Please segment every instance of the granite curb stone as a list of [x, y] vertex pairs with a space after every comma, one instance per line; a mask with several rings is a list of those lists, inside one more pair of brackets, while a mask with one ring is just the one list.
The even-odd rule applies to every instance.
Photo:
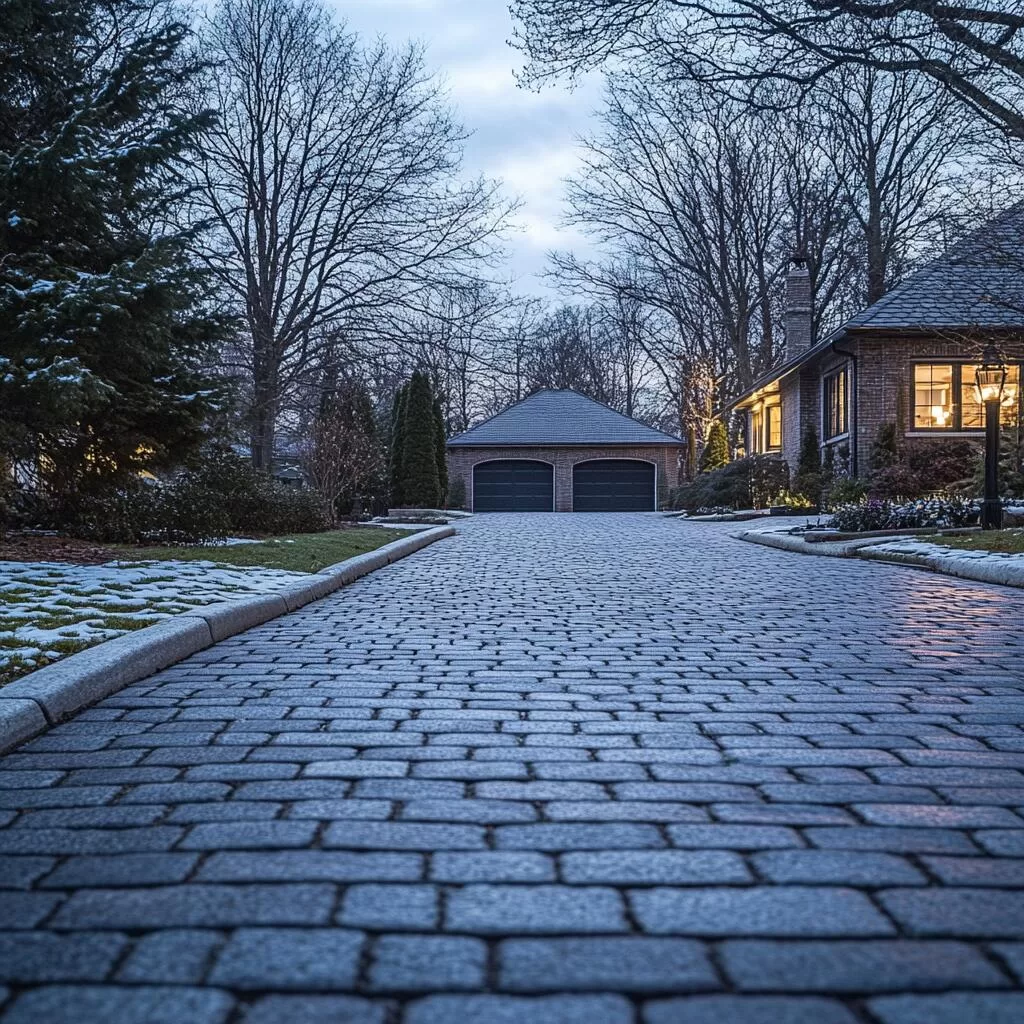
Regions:
[[40, 669], [0, 690], [0, 754], [8, 751], [87, 706], [223, 640], [271, 620], [328, 595], [367, 574], [399, 560], [457, 532], [451, 525], [413, 534], [327, 568], [285, 591], [206, 606], [108, 641]]

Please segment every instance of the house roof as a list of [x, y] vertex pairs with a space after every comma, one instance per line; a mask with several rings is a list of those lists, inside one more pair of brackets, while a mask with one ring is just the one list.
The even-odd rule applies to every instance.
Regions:
[[849, 335], [866, 331], [914, 331], [964, 329], [998, 331], [1024, 328], [1024, 203], [1019, 203], [951, 246], [944, 254], [917, 270], [879, 299], [813, 346], [769, 372], [729, 405], [737, 406], [768, 385], [783, 378]]
[[681, 445], [679, 438], [647, 426], [575, 391], [546, 389], [538, 391], [480, 424], [448, 441], [450, 447], [530, 446], [641, 445]]

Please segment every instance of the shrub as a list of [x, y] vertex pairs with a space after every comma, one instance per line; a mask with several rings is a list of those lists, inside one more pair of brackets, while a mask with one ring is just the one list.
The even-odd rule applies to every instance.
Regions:
[[766, 507], [772, 497], [788, 487], [788, 468], [785, 462], [768, 456], [753, 456], [737, 460], [716, 470], [700, 474], [695, 480], [676, 489], [670, 497], [671, 508], [691, 511], [699, 508], [736, 509]]
[[905, 503], [897, 503], [885, 500], [869, 499], [858, 504], [847, 505], [836, 509], [827, 524], [830, 528], [844, 532], [858, 532], [895, 529], [910, 529], [935, 527], [955, 528], [971, 525], [978, 520], [979, 510], [977, 503], [957, 497], [926, 499]]
[[293, 489], [253, 470], [246, 460], [220, 448], [206, 453], [200, 462], [167, 482], [132, 481], [127, 484], [79, 494], [61, 504], [60, 514], [49, 512], [49, 524], [78, 537], [103, 543], [184, 545], [216, 542], [231, 534], [276, 534], [321, 532], [331, 526], [316, 493]]
[[869, 491], [871, 497], [885, 500], [912, 499], [948, 490], [972, 492], [974, 488], [972, 482], [979, 454], [978, 445], [972, 441], [938, 440], [911, 440], [904, 445], [896, 461], [872, 473]]
[[450, 480], [448, 491], [447, 507], [451, 509], [461, 510], [466, 508], [467, 500], [467, 490], [465, 480], [461, 478]]
[[895, 465], [899, 458], [897, 438], [897, 429], [895, 423], [885, 423], [880, 426], [873, 443], [869, 457], [869, 469], [872, 475], [883, 471]]
[[84, 539], [105, 543], [150, 544], [198, 544], [221, 540], [228, 535], [230, 525], [226, 513], [218, 504], [214, 494], [193, 481], [183, 481], [170, 485], [138, 481], [131, 484], [79, 495], [64, 508], [68, 521], [64, 525], [68, 532]]
[[810, 504], [817, 504], [820, 500], [823, 487], [823, 473], [817, 432], [813, 425], [808, 425], [803, 433], [796, 473], [793, 480], [793, 491], [808, 498]]
[[867, 495], [869, 486], [867, 481], [857, 478], [842, 477], [834, 480], [822, 499], [822, 506], [827, 509], [833, 509], [840, 506], [860, 503]]
[[701, 455], [700, 468], [701, 472], [709, 472], [726, 466], [730, 460], [728, 437], [725, 425], [721, 420], [714, 420], [710, 427], [706, 443]]

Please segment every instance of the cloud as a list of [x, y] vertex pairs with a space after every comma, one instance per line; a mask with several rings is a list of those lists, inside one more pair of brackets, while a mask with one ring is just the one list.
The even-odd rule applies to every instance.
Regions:
[[368, 37], [383, 36], [397, 46], [412, 38], [427, 45], [427, 61], [441, 73], [459, 118], [472, 135], [466, 145], [466, 173], [503, 179], [510, 193], [521, 196], [523, 205], [517, 220], [517, 232], [509, 239], [510, 268], [522, 278], [521, 288], [544, 291], [543, 282], [532, 277], [545, 271], [547, 250], [586, 247], [588, 243], [577, 230], [564, 227], [563, 179], [579, 167], [577, 136], [586, 130], [588, 118], [598, 99], [597, 82], [586, 82], [574, 92], [554, 85], [539, 92], [519, 89], [514, 75], [522, 56], [507, 44], [513, 29], [505, 0], [335, 0], [334, 7], [350, 28]]

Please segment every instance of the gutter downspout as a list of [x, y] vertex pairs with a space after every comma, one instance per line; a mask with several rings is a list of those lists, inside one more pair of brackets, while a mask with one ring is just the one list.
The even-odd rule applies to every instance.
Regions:
[[858, 362], [856, 353], [847, 349], [840, 348], [837, 342], [833, 341], [830, 346], [831, 350], [836, 354], [847, 357], [851, 363], [853, 372], [852, 377], [850, 412], [851, 416], [850, 433], [853, 440], [851, 447], [851, 473], [853, 478], [857, 478], [859, 474], [859, 463], [858, 450], [859, 446], [858, 421], [858, 393], [859, 385]]

